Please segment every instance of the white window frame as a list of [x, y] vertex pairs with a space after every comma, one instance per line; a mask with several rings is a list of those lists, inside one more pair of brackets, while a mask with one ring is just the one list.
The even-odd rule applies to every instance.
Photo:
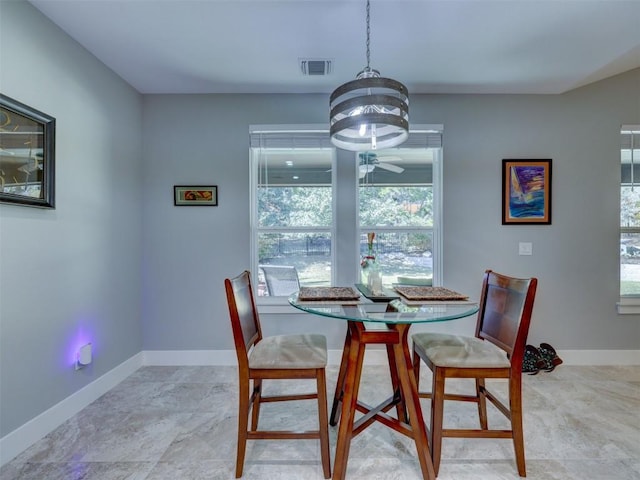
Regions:
[[[358, 191], [357, 173], [358, 165], [354, 160], [354, 178], [352, 195], [345, 187], [339, 187], [345, 182], [338, 182], [336, 175], [331, 176], [333, 221], [331, 227], [331, 256], [332, 272], [331, 279], [333, 286], [340, 279], [350, 278], [352, 284], [358, 282], [360, 277], [359, 256], [359, 235], [360, 227], [357, 221], [351, 224], [354, 230], [347, 237], [356, 239], [352, 245], [338, 242], [338, 220], [336, 200], [338, 196], [353, 198], [357, 219]], [[432, 143], [435, 135], [440, 141], [439, 154], [434, 155], [433, 172], [433, 214], [434, 218], [433, 233], [433, 266], [434, 286], [442, 282], [443, 274], [442, 209], [442, 168], [443, 152], [442, 143], [443, 125], [412, 125], [409, 139], [401, 148], [419, 148]], [[256, 278], [258, 266], [257, 233], [266, 230], [257, 228], [257, 196], [258, 168], [252, 150], [260, 147], [254, 143], [250, 147], [249, 155], [250, 217], [251, 252], [250, 257], [252, 275]], [[250, 137], [255, 139], [258, 133], [301, 132], [326, 133], [326, 140], [330, 139], [327, 125], [250, 125]], [[257, 297], [256, 302], [261, 313], [296, 313], [288, 304], [286, 297]], [[332, 169], [336, 172], [338, 155], [335, 148], [332, 157]], [[335, 260], [353, 257], [351, 265], [345, 266]], [[277, 228], [278, 232], [287, 228]], [[338, 188], [344, 188], [339, 193]], [[308, 231], [314, 231], [311, 226]], [[340, 151], [341, 156], [346, 152]], [[302, 231], [301, 227], [295, 231]], [[326, 231], [326, 227], [320, 229]], [[346, 235], [340, 235], [343, 239]]]
[[[427, 145], [438, 150], [434, 154], [432, 168], [433, 214], [433, 227], [373, 227], [377, 233], [400, 231], [431, 232], [432, 236], [433, 256], [433, 286], [441, 286], [443, 279], [443, 258], [442, 225], [442, 170], [443, 148], [442, 144], [443, 124], [421, 125], [412, 126], [411, 131], [412, 137], [399, 148], [416, 148], [420, 145]], [[358, 235], [365, 233], [365, 229], [370, 227], [358, 225]], [[360, 269], [358, 265], [356, 278], [360, 278]]]
[[[630, 142], [632, 136], [634, 140], [640, 137], [640, 125], [621, 125], [621, 143], [620, 160], [622, 165], [624, 150], [632, 148], [631, 155], [631, 162], [632, 166], [631, 175], [634, 176], [633, 171], [633, 166], [637, 159], [638, 163], [636, 168], [640, 168], [640, 155], [637, 156], [632, 152], [640, 150], [640, 142]], [[618, 314], [640, 314], [640, 295], [621, 295], [617, 306], [617, 310]], [[640, 234], [640, 226], [627, 227], [620, 225], [620, 245], [621, 243], [623, 234], [632, 233]], [[622, 279], [622, 274], [620, 264], [619, 267], [619, 286]], [[619, 189], [620, 201], [620, 205], [622, 200], [621, 196], [622, 178]], [[628, 143], [625, 135], [629, 136]], [[631, 180], [633, 183], [633, 176]]]
[[[260, 150], [263, 145], [256, 144], [256, 140], [262, 133], [267, 137], [275, 138], [282, 134], [282, 148], [290, 147], [291, 141], [285, 137], [293, 138], [298, 134], [307, 134], [311, 137], [318, 137], [317, 148], [332, 148], [332, 169], [335, 169], [335, 149], [330, 143], [328, 128], [324, 125], [288, 125], [251, 125], [249, 130], [251, 142], [249, 156], [250, 176], [250, 193], [251, 271], [252, 277], [257, 279], [259, 265], [257, 238], [258, 234], [270, 231], [279, 232], [284, 232], [288, 230], [298, 232], [330, 231], [331, 237], [331, 284], [335, 283], [336, 274], [335, 263], [335, 242], [336, 228], [335, 215], [336, 211], [335, 198], [335, 177], [332, 175], [332, 215], [334, 220], [329, 227], [259, 227], [258, 222], [257, 201], [258, 163], [253, 156], [257, 153], [253, 150]], [[261, 296], [255, 299], [262, 313], [293, 313], [293, 307], [281, 309], [284, 305], [288, 306], [287, 298], [280, 296], [273, 297]]]

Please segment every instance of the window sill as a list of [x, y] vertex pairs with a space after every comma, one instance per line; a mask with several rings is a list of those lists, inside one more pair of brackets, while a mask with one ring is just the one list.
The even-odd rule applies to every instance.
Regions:
[[617, 313], [620, 315], [631, 314], [640, 314], [640, 297], [622, 297], [616, 305], [617, 309]]
[[292, 314], [299, 313], [301, 312], [290, 305], [287, 297], [262, 297], [257, 299], [256, 300], [256, 304], [259, 314]]

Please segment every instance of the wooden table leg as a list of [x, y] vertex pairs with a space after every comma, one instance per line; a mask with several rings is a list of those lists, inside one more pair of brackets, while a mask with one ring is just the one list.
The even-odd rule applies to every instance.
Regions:
[[361, 323], [349, 321], [349, 334], [348, 332], [349, 344], [343, 385], [342, 400], [342, 409], [336, 445], [336, 452], [334, 461], [333, 480], [344, 480], [345, 476], [351, 440], [353, 436], [353, 428], [356, 410], [356, 406], [365, 350], [365, 344], [361, 343], [360, 339], [360, 335], [364, 328]]
[[390, 371], [392, 388], [394, 397], [399, 400], [396, 406], [397, 419], [403, 423], [407, 423], [407, 417], [406, 410], [399, 383], [398, 374], [393, 347], [391, 344], [387, 344], [386, 347], [388, 360]]
[[344, 480], [346, 472], [351, 440], [354, 435], [354, 425], [366, 343], [381, 343], [386, 345], [394, 396], [400, 396], [397, 406], [398, 420], [402, 423], [409, 423], [411, 430], [397, 430], [414, 438], [416, 450], [424, 480], [435, 480], [435, 474], [429, 450], [429, 444], [408, 344], [408, 335], [410, 324], [389, 325], [388, 333], [375, 332], [375, 336], [370, 336], [361, 322], [349, 321], [331, 416], [332, 426], [340, 418], [334, 463], [333, 480]]
[[342, 402], [344, 391], [344, 385], [350, 348], [351, 338], [350, 328], [347, 328], [343, 350], [336, 386], [329, 422], [331, 426], [337, 425], [340, 415], [340, 407]]
[[410, 324], [397, 324], [393, 326], [400, 333], [400, 342], [393, 345], [393, 348], [400, 386], [403, 398], [407, 409], [423, 477], [426, 480], [435, 480], [436, 476], [434, 470], [432, 460], [429, 454], [429, 445], [414, 373], [408, 346], [408, 335]]

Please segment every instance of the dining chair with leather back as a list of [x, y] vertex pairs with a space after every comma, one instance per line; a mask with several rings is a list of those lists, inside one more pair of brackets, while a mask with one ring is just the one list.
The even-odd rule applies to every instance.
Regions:
[[[526, 476], [523, 423], [521, 380], [523, 359], [537, 286], [537, 278], [519, 279], [486, 270], [483, 279], [475, 335], [470, 337], [440, 333], [417, 333], [413, 335], [413, 362], [416, 379], [419, 383], [421, 359], [433, 372], [431, 393], [419, 392], [421, 398], [431, 398], [430, 433], [430, 447], [436, 476], [440, 467], [442, 437], [483, 438], [511, 438], [514, 445], [517, 469], [520, 476]], [[474, 402], [478, 404], [480, 429], [443, 428], [444, 406], [445, 400]], [[459, 394], [445, 393], [445, 382], [447, 378], [475, 378], [475, 394]], [[510, 420], [510, 429], [488, 429], [486, 399]], [[508, 400], [506, 404], [487, 389], [485, 379], [501, 379], [508, 379]]]
[[[225, 287], [239, 369], [239, 400], [236, 478], [242, 477], [247, 440], [260, 439], [319, 439], [324, 478], [330, 478], [331, 474], [329, 446], [326, 383], [326, 375], [325, 371], [327, 360], [326, 337], [318, 334], [300, 334], [263, 337], [249, 271], [245, 271], [236, 277], [225, 279]], [[309, 431], [257, 430], [261, 403], [308, 399], [318, 399], [318, 429]], [[262, 380], [282, 380], [284, 379], [316, 379], [316, 391], [311, 393], [267, 396], [262, 394]], [[251, 412], [251, 421], [249, 426], [249, 416]]]

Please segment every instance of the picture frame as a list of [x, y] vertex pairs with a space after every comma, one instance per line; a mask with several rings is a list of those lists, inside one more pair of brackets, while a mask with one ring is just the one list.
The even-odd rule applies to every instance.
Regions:
[[55, 137], [56, 119], [5, 95], [0, 94], [0, 202], [19, 205], [55, 209]]
[[538, 224], [543, 225], [551, 225], [552, 213], [552, 159], [503, 159], [502, 164], [502, 225]]
[[218, 187], [214, 185], [174, 185], [174, 206], [218, 206]]

